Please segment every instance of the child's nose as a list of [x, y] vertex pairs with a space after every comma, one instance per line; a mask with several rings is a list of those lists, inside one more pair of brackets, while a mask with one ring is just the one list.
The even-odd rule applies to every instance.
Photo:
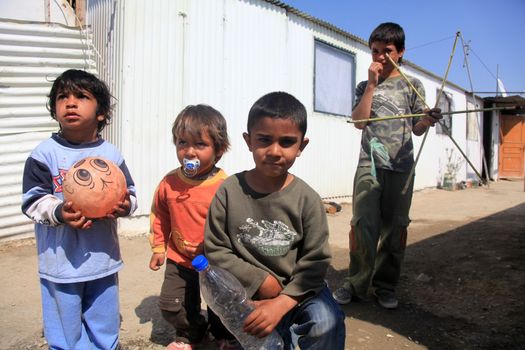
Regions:
[[68, 107], [72, 106], [76, 106], [77, 102], [77, 98], [73, 95], [69, 95], [66, 101], [66, 106]]
[[186, 150], [186, 157], [191, 158], [196, 156], [195, 148], [192, 146], [188, 146]]
[[280, 156], [281, 152], [281, 148], [279, 144], [277, 142], [272, 144], [271, 144], [268, 149], [268, 154], [274, 156]]

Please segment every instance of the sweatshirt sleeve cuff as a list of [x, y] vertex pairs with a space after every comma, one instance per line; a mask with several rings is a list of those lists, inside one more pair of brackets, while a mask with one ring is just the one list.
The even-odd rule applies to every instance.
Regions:
[[151, 232], [148, 238], [150, 243], [151, 249], [153, 253], [165, 253], [166, 251], [166, 246], [163, 244], [155, 244], [154, 241], [154, 234], [152, 233]]
[[165, 247], [163, 246], [155, 246], [157, 247], [152, 247], [152, 252], [155, 253], [165, 253], [166, 251]]
[[63, 203], [60, 203], [55, 209], [53, 213], [54, 218], [55, 216], [56, 221], [58, 224], [62, 224], [66, 222], [65, 221], [63, 217], [62, 212]]

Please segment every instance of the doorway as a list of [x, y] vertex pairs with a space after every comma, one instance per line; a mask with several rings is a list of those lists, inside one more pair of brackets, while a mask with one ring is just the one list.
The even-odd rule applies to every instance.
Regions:
[[500, 114], [500, 139], [499, 162], [498, 166], [499, 170], [499, 177], [506, 178], [524, 178], [524, 160], [525, 138], [525, 117], [514, 115]]

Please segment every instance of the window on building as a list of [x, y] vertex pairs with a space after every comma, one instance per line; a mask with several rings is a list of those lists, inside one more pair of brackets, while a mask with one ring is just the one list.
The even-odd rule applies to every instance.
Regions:
[[[452, 95], [443, 91], [439, 100], [437, 107], [441, 109], [442, 112], [449, 112], [453, 111], [453, 102]], [[451, 134], [452, 132], [452, 115], [444, 115], [441, 123], [445, 125]], [[445, 130], [443, 130], [442, 126], [438, 123], [436, 126], [436, 134], [447, 134]], [[437, 96], [439, 96], [439, 89], [437, 92]]]
[[315, 61], [314, 84], [314, 110], [320, 112], [346, 116], [350, 116], [354, 99], [355, 81], [355, 58], [353, 54], [320, 41], [315, 40]]

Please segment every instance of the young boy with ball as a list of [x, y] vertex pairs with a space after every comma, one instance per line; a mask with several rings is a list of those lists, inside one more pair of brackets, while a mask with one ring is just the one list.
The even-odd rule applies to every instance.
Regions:
[[[118, 242], [116, 217], [129, 216], [137, 207], [134, 183], [122, 156], [115, 146], [103, 140], [99, 134], [111, 118], [111, 96], [107, 87], [103, 82], [88, 72], [73, 69], [64, 72], [54, 81], [49, 95], [48, 105], [51, 115], [60, 125], [59, 131], [36, 147], [26, 161], [23, 178], [23, 191], [22, 212], [35, 222], [35, 232], [38, 256], [44, 329], [44, 334], [50, 349], [116, 349], [119, 345], [119, 335], [120, 321], [117, 273], [123, 266]], [[79, 161], [87, 157], [97, 157], [96, 167], [103, 167], [106, 161], [115, 163], [122, 171], [126, 180], [127, 192], [122, 200], [114, 203], [112, 209], [103, 217], [95, 219], [88, 217], [70, 200], [64, 201], [63, 182], [67, 172]], [[90, 174], [82, 172], [80, 180]]]

